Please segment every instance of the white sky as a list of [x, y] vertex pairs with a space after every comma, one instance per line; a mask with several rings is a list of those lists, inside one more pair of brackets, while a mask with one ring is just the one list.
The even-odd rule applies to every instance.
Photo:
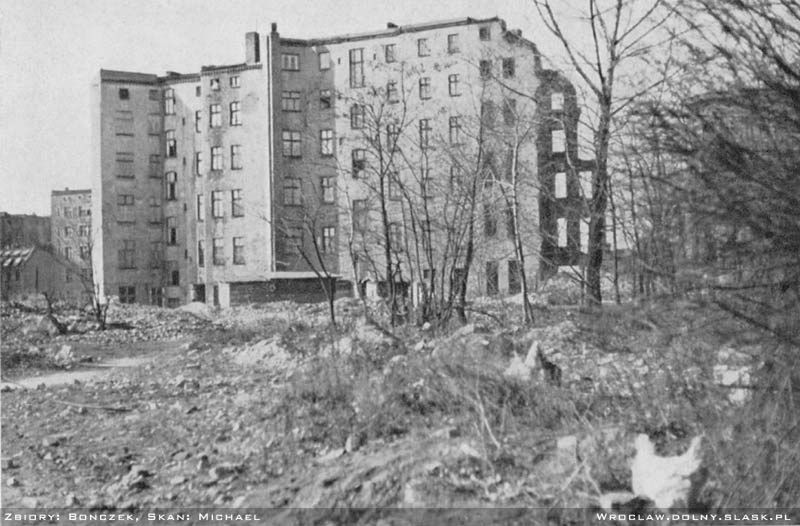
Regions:
[[304, 38], [383, 29], [388, 20], [401, 25], [449, 18], [501, 16], [511, 29], [521, 28], [524, 36], [536, 42], [544, 53], [552, 56], [559, 50], [536, 21], [536, 10], [531, 0], [285, 0], [3, 0], [0, 10], [0, 78], [4, 80], [0, 108], [0, 211], [48, 215], [51, 189], [90, 188], [90, 82], [101, 68], [126, 70], [162, 74], [166, 71], [197, 72], [201, 65], [235, 63], [244, 61], [244, 34], [248, 31], [268, 32], [273, 20], [282, 36]]

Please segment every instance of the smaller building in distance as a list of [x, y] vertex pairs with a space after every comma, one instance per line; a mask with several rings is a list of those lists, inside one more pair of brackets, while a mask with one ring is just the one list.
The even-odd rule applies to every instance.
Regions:
[[[64, 271], [65, 265], [59, 258], [44, 248], [36, 247], [5, 249], [0, 250], [0, 299], [5, 301], [36, 294], [46, 294], [55, 299], [67, 299], [65, 295]], [[70, 294], [78, 293], [78, 289], [70, 288]]]
[[49, 245], [51, 241], [51, 225], [50, 218], [45, 216], [39, 216], [32, 214], [9, 214], [5, 212], [0, 212], [0, 248], [19, 248], [37, 246], [44, 247]]

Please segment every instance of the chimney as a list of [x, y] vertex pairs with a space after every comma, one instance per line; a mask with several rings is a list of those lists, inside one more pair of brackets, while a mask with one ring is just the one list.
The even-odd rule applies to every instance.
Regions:
[[392, 22], [387, 22], [386, 26], [388, 30], [389, 29], [395, 29], [398, 27], [397, 24], [396, 24]]
[[277, 24], [276, 22], [272, 22], [271, 25], [271, 32], [273, 33], [277, 33]]
[[260, 43], [259, 34], [256, 32], [248, 32], [246, 35], [246, 45], [245, 43], [246, 51], [246, 64], [255, 64], [260, 63]]

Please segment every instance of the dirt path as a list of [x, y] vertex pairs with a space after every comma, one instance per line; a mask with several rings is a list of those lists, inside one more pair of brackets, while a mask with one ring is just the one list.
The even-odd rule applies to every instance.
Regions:
[[65, 371], [39, 376], [33, 376], [16, 379], [12, 382], [0, 382], [0, 389], [5, 390], [12, 389], [34, 389], [42, 385], [46, 387], [69, 384], [76, 382], [90, 382], [106, 376], [121, 368], [129, 368], [145, 364], [154, 358], [153, 356], [139, 356], [114, 359], [104, 363], [95, 364], [88, 370]]

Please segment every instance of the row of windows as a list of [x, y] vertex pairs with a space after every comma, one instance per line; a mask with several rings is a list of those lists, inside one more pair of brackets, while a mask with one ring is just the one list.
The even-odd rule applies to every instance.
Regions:
[[[78, 235], [81, 237], [88, 237], [90, 233], [90, 227], [87, 223], [83, 225], [79, 225], [78, 230]], [[63, 233], [65, 237], [70, 237], [73, 235], [74, 229], [72, 226], [65, 226], [63, 229]]]
[[[226, 265], [224, 237], [216, 237], [212, 239], [212, 264], [215, 266], [222, 266]], [[232, 237], [232, 244], [233, 249], [232, 256], [232, 263], [235, 265], [243, 265], [246, 263], [245, 258], [245, 243], [243, 237]], [[199, 267], [205, 267], [205, 240], [200, 239], [197, 243], [197, 263]]]
[[[175, 92], [173, 88], [167, 88], [164, 92], [164, 110], [167, 115], [171, 115], [175, 114]], [[209, 88], [210, 86], [211, 91], [220, 91], [220, 79], [218, 78], [211, 78]], [[239, 76], [231, 76], [229, 79], [229, 84], [231, 88], [239, 88], [241, 85]], [[158, 100], [158, 90], [150, 90], [150, 100]], [[120, 99], [123, 99], [123, 91], [126, 92], [124, 99], [129, 99], [128, 90], [124, 88], [120, 90]], [[197, 85], [195, 89], [195, 95], [199, 97], [202, 92], [201, 86]]]
[[[303, 206], [303, 201], [302, 182], [300, 178], [292, 177], [288, 177], [284, 179], [284, 185], [283, 204], [289, 206]], [[335, 189], [336, 191], [335, 177], [331, 176], [324, 176], [320, 178], [320, 189], [319, 193], [322, 203], [331, 204], [335, 202]]]
[[[567, 219], [563, 217], [558, 217], [556, 223], [556, 233], [557, 247], [564, 248], [568, 246], [568, 223]], [[589, 222], [583, 218], [579, 222], [579, 238], [580, 250], [583, 254], [588, 252]]]
[[[241, 145], [231, 145], [229, 150], [230, 152], [230, 169], [235, 170], [243, 169], [243, 155]], [[223, 170], [223, 155], [221, 146], [213, 146], [210, 151], [211, 157], [211, 171], [219, 171]], [[167, 157], [173, 158], [177, 157], [177, 147], [173, 132], [167, 132]], [[203, 172], [203, 157], [202, 152], [195, 152], [195, 172], [199, 177]], [[154, 162], [158, 162], [157, 155]], [[151, 155], [151, 164], [154, 160]]]
[[[364, 52], [363, 48], [349, 50], [351, 87], [363, 87], [363, 74]], [[281, 58], [281, 69], [288, 71], [299, 71], [301, 67], [299, 54], [293, 53], [282, 53]], [[461, 51], [460, 34], [448, 34], [446, 41], [446, 50], [448, 54], [455, 54]], [[431, 44], [429, 38], [419, 38], [416, 42], [417, 56], [424, 57], [431, 55]], [[384, 62], [389, 63], [397, 62], [397, 44], [391, 43], [383, 46]], [[330, 53], [326, 51], [319, 51], [318, 56], [318, 66], [320, 71], [330, 70], [331, 64]], [[479, 30], [479, 40], [486, 41], [491, 40], [491, 31], [489, 26], [481, 26]]]
[[[554, 183], [554, 197], [559, 199], [568, 197], [567, 186], [567, 174], [564, 172], [559, 172], [555, 174]], [[581, 188], [582, 196], [587, 199], [592, 197], [592, 172], [580, 172], [579, 179]]]
[[80, 206], [76, 207], [56, 207], [56, 213], [66, 218], [74, 218], [87, 217], [91, 216], [91, 209], [87, 207]]
[[[285, 245], [285, 251], [289, 254], [300, 254], [304, 247], [304, 230], [300, 227], [288, 227], [284, 233]], [[322, 226], [317, 237], [318, 243], [317, 247], [321, 253], [326, 254], [334, 253], [336, 250], [336, 228], [333, 226]]]
[[[234, 189], [229, 191], [231, 217], [238, 218], [244, 216], [243, 193], [241, 189]], [[224, 209], [225, 195], [228, 191], [211, 191], [211, 212], [212, 218], [217, 219], [223, 218], [225, 214]], [[205, 220], [205, 195], [201, 193], [196, 195], [195, 204], [196, 219], [201, 222]]]

